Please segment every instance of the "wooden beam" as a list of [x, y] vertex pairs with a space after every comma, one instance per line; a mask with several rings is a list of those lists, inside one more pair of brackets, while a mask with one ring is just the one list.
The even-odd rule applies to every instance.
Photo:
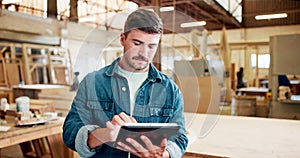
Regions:
[[[157, 69], [161, 71], [161, 41], [160, 39], [156, 54], [155, 55], [153, 59], [153, 63]], [[153, 3], [153, 6], [160, 6], [161, 2], [161, 0], [155, 0], [151, 3]], [[155, 11], [160, 17], [160, 12], [158, 7], [155, 7]]]
[[3, 39], [14, 41], [23, 42], [27, 42], [39, 44], [55, 45], [59, 45], [60, 43], [60, 38], [56, 36], [51, 36], [43, 35], [33, 34], [22, 32], [16, 32], [12, 31], [0, 30], [0, 38]]
[[48, 9], [47, 15], [48, 17], [55, 18], [56, 19], [58, 14], [57, 13], [57, 1], [55, 0], [47, 0], [47, 11]]
[[78, 6], [78, 0], [70, 0], [70, 16], [69, 20], [73, 22], [78, 22], [78, 8], [77, 10]]
[[24, 67], [25, 84], [32, 84], [32, 78], [31, 76], [29, 63], [27, 53], [27, 51], [28, 47], [27, 49], [26, 44], [23, 44], [22, 47], [22, 61], [24, 65], [23, 69]]
[[209, 5], [217, 12], [225, 16], [222, 16], [223, 20], [224, 19], [223, 21], [225, 22], [225, 20], [226, 20], [237, 27], [241, 28], [242, 27], [240, 23], [228, 12], [222, 7], [214, 0], [202, 0], [206, 3], [208, 4], [206, 5]]

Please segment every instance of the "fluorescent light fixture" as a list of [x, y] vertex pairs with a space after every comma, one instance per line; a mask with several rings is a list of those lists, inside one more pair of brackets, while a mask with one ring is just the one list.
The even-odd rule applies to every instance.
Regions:
[[2, 3], [3, 4], [11, 4], [20, 3], [22, 1], [20, 0], [3, 0]]
[[174, 9], [174, 7], [173, 6], [169, 6], [167, 7], [162, 7], [160, 8], [160, 12], [162, 12], [173, 11]]
[[193, 22], [183, 23], [179, 26], [183, 28], [187, 27], [191, 27], [202, 26], [206, 25], [206, 21], [196, 21], [198, 22]]
[[279, 18], [286, 18], [287, 17], [287, 13], [279, 13], [277, 14], [273, 14], [259, 15], [255, 16], [255, 19], [258, 20], [270, 19]]

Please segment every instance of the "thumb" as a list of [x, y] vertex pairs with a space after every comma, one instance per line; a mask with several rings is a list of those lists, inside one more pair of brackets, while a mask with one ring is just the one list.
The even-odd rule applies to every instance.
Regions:
[[165, 137], [161, 142], [160, 147], [165, 149], [167, 145], [167, 139]]
[[106, 127], [109, 129], [114, 129], [114, 125], [109, 121], [106, 122]]

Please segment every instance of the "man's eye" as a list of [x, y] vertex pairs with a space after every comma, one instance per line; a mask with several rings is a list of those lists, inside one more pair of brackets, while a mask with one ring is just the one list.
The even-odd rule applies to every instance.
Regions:
[[156, 48], [156, 45], [150, 45], [148, 46], [151, 50], [152, 49]]
[[134, 45], [141, 45], [141, 42], [134, 42]]

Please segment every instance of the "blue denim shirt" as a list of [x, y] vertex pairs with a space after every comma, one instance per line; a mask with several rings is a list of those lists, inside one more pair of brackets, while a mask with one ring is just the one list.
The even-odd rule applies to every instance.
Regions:
[[[130, 106], [129, 87], [126, 79], [116, 73], [117, 66], [119, 59], [116, 59], [112, 64], [94, 72], [90, 73], [84, 78], [80, 84], [76, 95], [74, 99], [70, 110], [65, 120], [63, 128], [63, 138], [65, 145], [76, 151], [75, 140], [80, 130], [86, 127], [93, 125], [96, 127], [106, 128], [106, 121], [111, 121], [114, 115], [124, 112], [129, 115], [130, 111]], [[167, 149], [172, 157], [178, 157], [174, 155], [181, 155], [185, 152], [188, 142], [186, 135], [183, 112], [183, 98], [181, 93], [175, 83], [166, 76], [160, 72], [150, 63], [149, 75], [137, 92], [136, 97], [136, 101], [132, 117], [133, 116], [139, 123], [165, 123], [172, 122], [176, 123], [180, 126], [180, 130], [173, 136], [168, 139]], [[128, 157], [128, 153], [117, 149], [113, 148], [113, 142], [111, 142], [90, 150], [95, 153], [92, 157]], [[171, 149], [174, 149], [172, 147], [168, 148], [169, 144], [177, 146], [176, 148], [180, 149], [179, 152]], [[92, 128], [87, 132], [91, 132], [94, 128]]]

